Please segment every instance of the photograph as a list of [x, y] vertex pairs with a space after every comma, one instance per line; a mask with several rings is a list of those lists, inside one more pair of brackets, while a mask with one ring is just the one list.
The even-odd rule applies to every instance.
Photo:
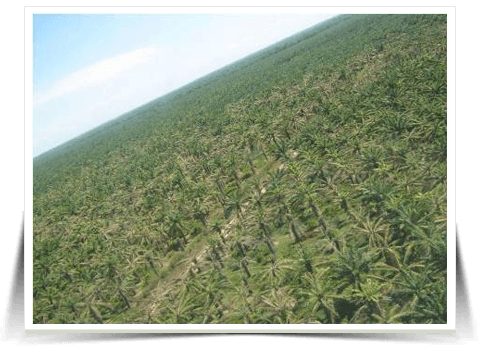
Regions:
[[26, 270], [25, 301], [27, 330], [256, 333], [307, 332], [453, 331], [455, 324], [456, 233], [454, 161], [448, 164], [454, 144], [455, 113], [451, 108], [450, 63], [456, 47], [450, 45], [455, 13], [453, 8], [366, 9], [283, 7], [241, 8], [112, 8], [26, 7], [26, 77], [32, 85], [26, 88], [26, 121], [31, 134], [25, 159], [31, 187], [26, 193], [25, 236]]

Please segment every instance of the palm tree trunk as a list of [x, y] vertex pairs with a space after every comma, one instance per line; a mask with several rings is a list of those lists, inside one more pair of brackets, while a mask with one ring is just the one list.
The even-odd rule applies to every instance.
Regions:
[[294, 242], [299, 242], [301, 241], [301, 237], [297, 227], [293, 221], [291, 221], [290, 224], [290, 231], [292, 236], [294, 240]]

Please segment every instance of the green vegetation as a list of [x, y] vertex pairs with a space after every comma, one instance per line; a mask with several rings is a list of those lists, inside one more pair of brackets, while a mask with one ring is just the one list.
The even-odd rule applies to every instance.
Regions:
[[33, 293], [34, 323], [330, 323], [421, 323], [447, 323], [446, 144], [446, 15], [342, 15], [281, 42], [150, 103], [34, 159], [34, 210]]

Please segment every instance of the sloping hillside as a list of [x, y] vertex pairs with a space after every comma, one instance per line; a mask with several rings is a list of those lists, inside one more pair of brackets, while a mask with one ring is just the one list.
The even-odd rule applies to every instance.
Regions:
[[34, 159], [34, 323], [446, 323], [447, 231], [446, 15], [348, 15], [336, 17], [160, 98]]

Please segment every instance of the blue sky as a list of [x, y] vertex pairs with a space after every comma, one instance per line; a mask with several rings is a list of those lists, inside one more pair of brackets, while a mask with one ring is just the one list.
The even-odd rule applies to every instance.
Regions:
[[33, 133], [33, 156], [37, 155], [130, 110], [165, 94], [234, 61], [324, 20], [332, 15], [322, 13], [306, 14], [237, 14], [230, 14], [62, 14], [35, 14], [33, 20]]

